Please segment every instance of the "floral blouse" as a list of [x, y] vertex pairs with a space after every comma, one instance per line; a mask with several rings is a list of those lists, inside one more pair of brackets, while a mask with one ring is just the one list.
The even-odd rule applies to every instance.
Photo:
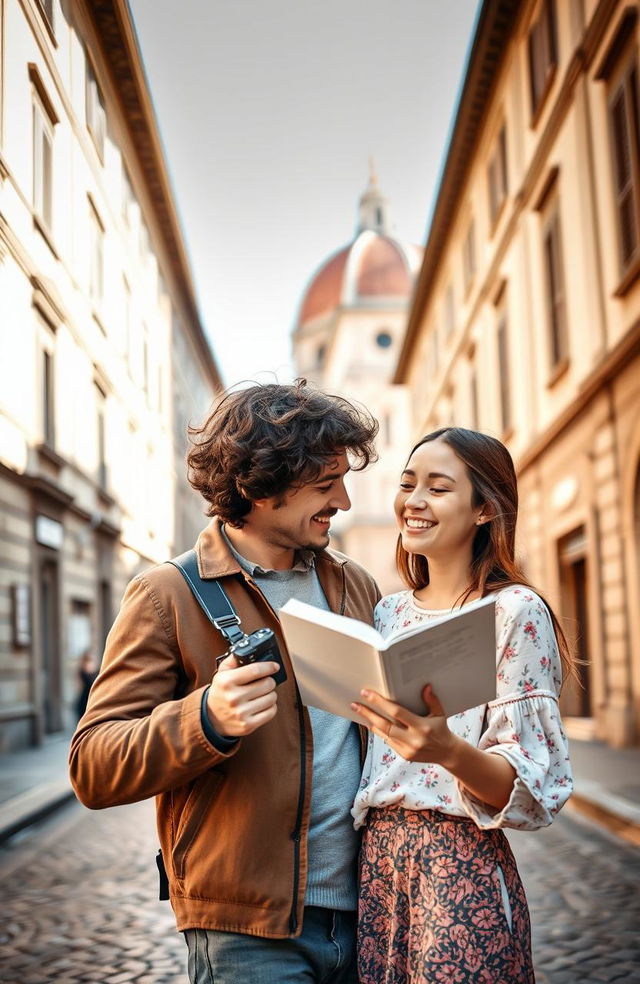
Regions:
[[[397, 805], [410, 810], [434, 809], [449, 815], [472, 818], [480, 828], [535, 829], [549, 824], [572, 792], [572, 778], [567, 742], [561, 723], [558, 705], [562, 671], [557, 644], [549, 612], [539, 596], [525, 586], [512, 586], [496, 592], [497, 699], [451, 717], [447, 723], [453, 732], [484, 751], [506, 757], [517, 773], [509, 801], [501, 811], [477, 799], [449, 772], [437, 764], [408, 762], [389, 747], [380, 737], [370, 734], [360, 788], [352, 810], [356, 828], [364, 823], [368, 809]], [[384, 636], [446, 613], [431, 611], [419, 607], [409, 590], [384, 597], [375, 608], [375, 625]]]

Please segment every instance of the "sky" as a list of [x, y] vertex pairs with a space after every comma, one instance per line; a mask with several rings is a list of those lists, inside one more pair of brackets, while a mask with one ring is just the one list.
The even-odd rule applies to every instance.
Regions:
[[163, 0], [130, 0], [195, 282], [202, 320], [226, 386], [248, 378], [286, 382], [294, 375], [289, 342], [305, 287], [320, 264], [354, 237], [358, 200], [368, 181], [370, 157], [374, 160], [380, 188], [390, 201], [393, 233], [402, 239], [423, 245], [476, 16], [476, 0], [287, 0], [182, 0], [179, 5]]

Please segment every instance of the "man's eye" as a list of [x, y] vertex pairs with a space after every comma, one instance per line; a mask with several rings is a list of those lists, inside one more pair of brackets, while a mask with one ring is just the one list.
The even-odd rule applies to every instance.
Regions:
[[333, 484], [332, 482], [328, 484], [321, 486], [317, 486], [317, 490], [320, 492], [328, 492], [331, 488]]

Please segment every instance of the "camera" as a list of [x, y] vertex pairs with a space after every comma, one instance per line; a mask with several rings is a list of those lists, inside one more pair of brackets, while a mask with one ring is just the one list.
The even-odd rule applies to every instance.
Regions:
[[278, 662], [280, 669], [272, 676], [277, 686], [282, 683], [288, 678], [283, 664], [276, 637], [273, 631], [267, 628], [261, 628], [247, 635], [231, 646], [226, 655], [233, 654], [240, 666], [259, 661], [273, 661]]

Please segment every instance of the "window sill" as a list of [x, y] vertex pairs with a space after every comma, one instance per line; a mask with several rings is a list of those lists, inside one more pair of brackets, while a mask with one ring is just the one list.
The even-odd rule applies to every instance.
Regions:
[[36, 446], [36, 450], [39, 456], [47, 460], [51, 464], [59, 470], [66, 464], [65, 459], [58, 454], [51, 445], [45, 442], [43, 442]]
[[101, 316], [95, 308], [92, 311], [92, 316], [94, 320], [99, 328], [102, 334], [106, 337], [107, 333], [104, 323]]
[[640, 276], [640, 254], [636, 259], [629, 267], [623, 276], [613, 293], [613, 297], [618, 298], [623, 298]]
[[58, 251], [55, 246], [51, 232], [48, 226], [38, 214], [34, 212], [33, 215], [33, 222], [35, 227], [43, 238], [56, 260], [60, 260], [60, 256]]
[[36, 5], [38, 8], [41, 16], [41, 20], [44, 25], [50, 41], [54, 48], [58, 48], [59, 43], [55, 35], [54, 28], [46, 12], [41, 3], [37, 2]]
[[557, 62], [550, 69], [547, 75], [546, 81], [538, 102], [536, 106], [532, 111], [531, 119], [529, 125], [531, 130], [535, 130], [542, 114], [545, 105], [556, 76], [557, 70]]
[[547, 381], [546, 386], [547, 389], [551, 389], [567, 372], [569, 368], [570, 362], [569, 357], [564, 357], [552, 368], [551, 373]]
[[99, 499], [104, 506], [110, 507], [114, 506], [116, 502], [115, 498], [109, 493], [105, 487], [99, 486], [97, 488], [97, 492]]

